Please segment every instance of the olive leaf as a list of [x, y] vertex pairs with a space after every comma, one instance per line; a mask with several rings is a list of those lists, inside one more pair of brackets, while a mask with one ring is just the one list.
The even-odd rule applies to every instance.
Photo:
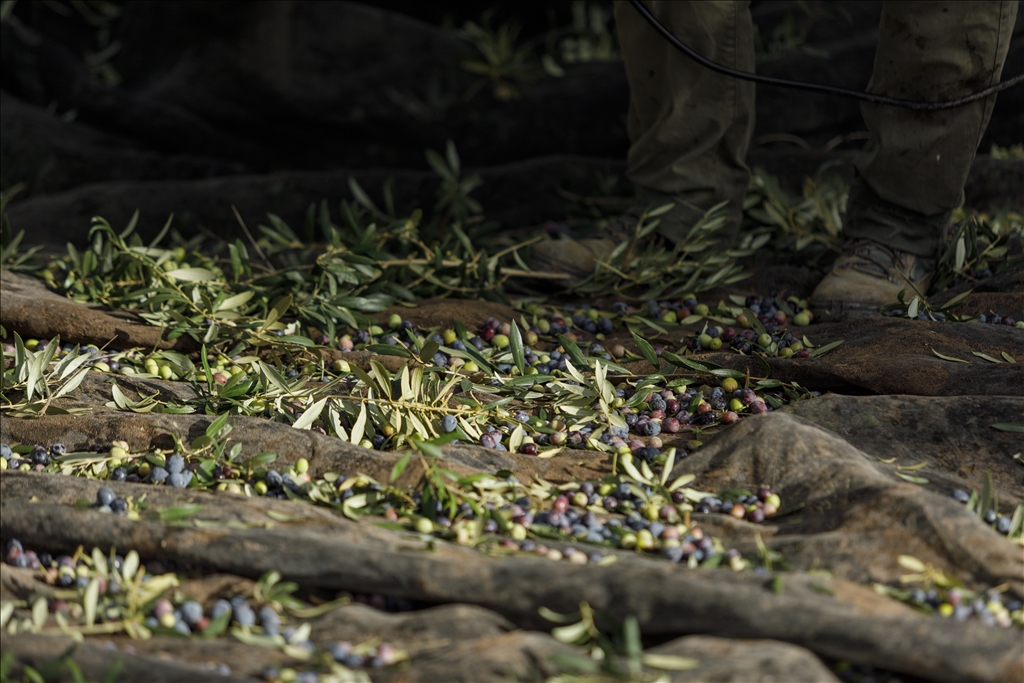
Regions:
[[954, 268], [958, 272], [962, 270], [965, 262], [966, 254], [966, 247], [963, 234], [956, 241], [955, 261]]
[[426, 440], [413, 436], [410, 440], [410, 444], [417, 450], [433, 458], [442, 459], [444, 456], [443, 452], [440, 447]]
[[105, 557], [100, 549], [94, 547], [92, 551], [91, 556], [94, 568], [99, 575], [105, 579], [109, 577], [108, 570], [108, 565]]
[[985, 477], [980, 495], [975, 510], [979, 517], [984, 517], [988, 510], [995, 508], [994, 502], [995, 496], [993, 479], [990, 471], [986, 470]]
[[34, 631], [39, 631], [45, 625], [48, 615], [47, 601], [45, 597], [39, 597], [33, 602], [31, 609], [31, 620]]
[[641, 660], [643, 665], [651, 668], [672, 671], [680, 671], [696, 669], [700, 667], [700, 660], [675, 655], [650, 653], [642, 655]]
[[513, 453], [517, 453], [522, 445], [524, 440], [525, 432], [522, 424], [515, 427], [509, 439], [509, 451]]
[[317, 401], [304, 411], [292, 426], [294, 429], [309, 429], [313, 423], [318, 419], [328, 401], [328, 398], [324, 398]]
[[133, 549], [128, 552], [125, 556], [122, 564], [121, 575], [124, 581], [132, 581], [134, 578], [140, 564], [140, 557], [137, 551]]
[[651, 344], [641, 337], [635, 332], [630, 330], [635, 343], [637, 346], [642, 356], [656, 369], [659, 367], [659, 360]]
[[680, 357], [671, 352], [663, 351], [661, 356], [670, 363], [678, 367], [686, 368], [700, 372], [710, 372], [713, 368], [705, 363], [692, 359]]
[[349, 442], [358, 446], [362, 441], [368, 417], [366, 404], [365, 402], [360, 405], [360, 410], [355, 422], [352, 427]]
[[200, 504], [187, 504], [180, 506], [167, 508], [158, 512], [156, 516], [160, 521], [173, 521], [186, 519], [193, 516], [199, 512], [204, 507]]
[[379, 355], [386, 355], [407, 358], [413, 358], [414, 356], [408, 349], [398, 344], [393, 345], [387, 344], [371, 344], [366, 346], [366, 350]]
[[10, 601], [8, 602], [3, 602], [0, 606], [0, 628], [5, 628], [13, 615], [18, 603], [14, 601]]
[[92, 626], [95, 622], [97, 611], [99, 595], [99, 578], [93, 577], [90, 581], [85, 591], [83, 599], [84, 615], [85, 626]]
[[562, 334], [558, 334], [557, 337], [564, 350], [575, 364], [583, 368], [589, 367], [588, 361], [578, 346]]
[[952, 309], [961, 303], [974, 291], [970, 289], [955, 296], [940, 306], [940, 311], [947, 311]]
[[931, 350], [935, 356], [941, 359], [954, 362], [969, 363], [970, 361], [965, 360], [942, 354], [938, 352], [933, 348]]
[[523, 342], [520, 330], [516, 322], [512, 321], [511, 326], [510, 345], [514, 363], [521, 374], [525, 373], [525, 359]]
[[1012, 516], [1010, 527], [1008, 534], [1008, 538], [1019, 543], [1024, 533], [1024, 502], [1017, 505]]
[[907, 555], [900, 555], [897, 559], [898, 564], [905, 569], [918, 573], [922, 573], [926, 571], [926, 565], [920, 560], [915, 557]]
[[210, 281], [217, 279], [217, 275], [207, 268], [191, 268], [177, 269], [165, 272], [165, 276], [174, 280], [185, 282]]
[[671, 473], [671, 471], [674, 465], [676, 456], [676, 448], [671, 446], [668, 450], [660, 478], [660, 482], [662, 486], [665, 486]]
[[214, 312], [229, 311], [233, 311], [241, 307], [255, 296], [255, 291], [249, 290], [226, 298], [218, 303], [214, 307]]
[[539, 615], [546, 620], [551, 622], [564, 624], [573, 623], [580, 617], [579, 613], [565, 614], [564, 615], [556, 612], [544, 606], [539, 606], [538, 611]]
[[590, 626], [587, 622], [581, 621], [571, 625], [553, 628], [551, 633], [554, 638], [563, 643], [571, 644], [576, 643], [586, 636]]
[[433, 363], [434, 355], [440, 350], [440, 344], [434, 340], [427, 340], [424, 344], [420, 352], [419, 357], [420, 361], [424, 363]]
[[684, 474], [674, 480], [667, 488], [668, 491], [672, 492], [690, 483], [696, 479], [696, 475], [692, 474]]
[[823, 346], [818, 347], [809, 352], [809, 357], [815, 358], [824, 355], [842, 344], [846, 340], [837, 340], [839, 341], [832, 342]]
[[390, 474], [389, 481], [393, 483], [401, 476], [411, 460], [412, 452], [410, 451], [403, 454], [393, 467]]
[[230, 623], [232, 615], [230, 611], [228, 611], [211, 620], [201, 634], [204, 639], [212, 639], [224, 633], [227, 629]]

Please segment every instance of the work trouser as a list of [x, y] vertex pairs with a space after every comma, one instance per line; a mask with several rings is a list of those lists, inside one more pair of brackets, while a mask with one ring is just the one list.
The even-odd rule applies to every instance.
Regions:
[[[616, 2], [615, 17], [631, 94], [627, 128], [631, 142], [626, 175], [635, 184], [639, 202], [676, 201], [677, 207], [663, 218], [663, 233], [670, 238], [679, 238], [708, 208], [724, 200], [730, 201], [730, 224], [738, 227], [750, 173], [745, 161], [754, 125], [754, 84], [714, 73], [689, 59], [669, 44], [626, 2]], [[849, 237], [870, 239], [920, 256], [934, 256], [953, 210], [962, 203], [965, 181], [995, 102], [996, 95], [957, 108], [929, 112], [865, 103], [860, 107], [871, 136], [856, 163], [857, 175], [851, 190], [844, 230]], [[910, 100], [933, 101], [956, 99], [999, 81], [1017, 11], [1017, 0], [925, 1], [887, 1], [883, 4], [880, 35], [869, 92]], [[712, 61], [740, 70], [755, 71], [752, 26], [748, 0], [722, 1], [649, 0], [645, 3], [659, 20], [689, 46]]]

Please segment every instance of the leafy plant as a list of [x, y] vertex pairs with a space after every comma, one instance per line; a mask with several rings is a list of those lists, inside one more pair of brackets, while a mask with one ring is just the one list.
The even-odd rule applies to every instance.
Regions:
[[658, 217], [670, 211], [673, 205], [668, 204], [643, 212], [629, 235], [608, 256], [597, 263], [594, 273], [572, 290], [580, 294], [603, 294], [635, 297], [643, 299], [676, 298], [682, 295], [734, 283], [747, 277], [736, 261], [738, 257], [752, 253], [767, 238], [748, 237], [734, 250], [722, 250], [716, 246], [716, 233], [724, 226], [727, 216], [726, 203], [722, 202], [708, 211], [673, 248], [668, 249], [651, 239], [660, 223]]
[[[0, 660], [0, 680], [4, 683], [13, 683], [18, 680], [22, 683], [46, 683], [60, 681], [71, 681], [71, 683], [90, 683], [74, 660], [71, 654], [65, 654], [37, 668], [27, 665], [22, 666], [22, 675], [20, 679], [15, 679], [12, 675], [15, 665], [15, 660], [13, 652], [7, 651]], [[116, 683], [124, 663], [120, 660], [116, 661], [109, 667], [101, 683]]]
[[990, 150], [990, 154], [993, 159], [1001, 159], [1024, 160], [1024, 144], [1018, 144], [1007, 147], [1002, 147], [993, 143]]
[[280, 614], [285, 608], [300, 609], [304, 607], [303, 603], [292, 596], [299, 588], [298, 584], [290, 581], [283, 581], [280, 572], [271, 571], [263, 574], [257, 582], [253, 589], [253, 599], [260, 603], [273, 606]]
[[[202, 249], [202, 238], [185, 241], [171, 229], [172, 221], [147, 245], [135, 231], [138, 213], [120, 233], [99, 217], [89, 233], [89, 245], [82, 252], [69, 244], [67, 257], [52, 261], [43, 272], [51, 286], [77, 300], [132, 311], [151, 324], [167, 329], [168, 340], [186, 335], [202, 343], [226, 349], [242, 344], [293, 354], [314, 347], [312, 328], [333, 340], [338, 327], [357, 328], [371, 324], [368, 314], [382, 311], [397, 300], [414, 301], [419, 297], [457, 294], [504, 300], [503, 285], [508, 277], [527, 275], [523, 269], [503, 268], [501, 260], [516, 253], [517, 245], [490, 256], [471, 242], [471, 234], [480, 232], [480, 204], [468, 195], [482, 182], [477, 175], [464, 176], [456, 149], [450, 142], [444, 156], [428, 150], [427, 158], [441, 178], [435, 217], [424, 227], [422, 210], [415, 210], [407, 217], [397, 217], [391, 187], [385, 184], [385, 208], [380, 210], [354, 180], [349, 183], [356, 200], [341, 202], [342, 226], [335, 223], [325, 202], [310, 206], [306, 216], [305, 241], [277, 215], [269, 214], [269, 225], [259, 225], [260, 240], [217, 242]], [[5, 242], [4, 258], [21, 267], [31, 254], [13, 257], [19, 240]], [[430, 245], [420, 237], [422, 226], [439, 236]], [[177, 246], [161, 246], [168, 234]], [[322, 241], [312, 240], [317, 231]]]
[[[54, 589], [53, 598], [79, 603], [82, 608], [69, 615], [59, 612], [54, 612], [55, 627], [48, 627], [48, 616], [45, 598], [40, 598], [30, 605], [24, 602], [4, 603], [13, 606], [4, 610], [0, 628], [6, 628], [9, 634], [24, 631], [67, 635], [80, 642], [85, 635], [108, 635], [124, 633], [134, 638], [147, 639], [153, 634], [142, 622], [156, 599], [180, 583], [174, 574], [148, 575], [135, 550], [127, 552], [120, 567], [114, 562], [115, 551], [106, 554], [96, 547], [89, 554], [80, 547], [72, 558], [88, 567], [92, 577], [88, 586], [82, 593], [75, 589]], [[100, 579], [119, 584], [122, 589], [115, 594], [100, 594]], [[17, 620], [14, 613], [18, 607], [31, 607], [31, 618]]]
[[848, 187], [837, 174], [829, 172], [831, 167], [827, 164], [821, 167], [814, 177], [806, 179], [801, 197], [793, 198], [779, 186], [777, 179], [761, 169], [756, 169], [752, 175], [749, 193], [745, 204], [746, 214], [760, 225], [770, 231], [773, 246], [780, 251], [802, 252], [812, 246], [834, 249], [840, 244], [848, 194]]
[[942, 291], [963, 281], [971, 282], [1002, 271], [1016, 263], [1024, 262], [1024, 251], [1018, 247], [1015, 253], [1010, 251], [1011, 238], [1024, 239], [1024, 216], [1005, 208], [993, 215], [985, 213], [969, 213], [961, 209], [953, 216], [955, 228], [943, 247], [938, 262], [936, 277], [932, 289], [936, 291]]
[[505, 23], [496, 28], [491, 27], [492, 14], [486, 11], [480, 23], [466, 22], [459, 33], [460, 37], [473, 45], [479, 52], [479, 58], [463, 60], [462, 67], [467, 72], [481, 76], [466, 92], [464, 99], [468, 101], [484, 88], [490, 87], [494, 98], [501, 102], [522, 97], [518, 85], [540, 78], [545, 73], [533, 56], [531, 45], [515, 46], [521, 27], [516, 23]]
[[973, 290], [968, 290], [957, 295], [940, 305], [932, 306], [922, 292], [917, 291], [912, 298], [908, 299], [909, 293], [904, 289], [897, 294], [897, 302], [880, 307], [880, 311], [893, 316], [911, 319], [926, 319], [936, 321], [951, 321], [958, 322], [972, 319], [973, 316], [961, 317], [953, 311], [966, 300]]
[[[13, 416], [23, 417], [47, 414], [68, 414], [82, 409], [67, 409], [53, 405], [53, 400], [73, 394], [91, 368], [85, 364], [92, 360], [92, 356], [76, 347], [51, 367], [60, 349], [60, 337], [55, 337], [40, 351], [29, 350], [19, 335], [14, 331], [14, 364], [4, 368], [0, 396], [4, 402], [1, 409]], [[12, 394], [21, 394], [12, 401]]]
[[33, 256], [43, 247], [39, 245], [30, 248], [26, 251], [20, 252], [19, 248], [26, 232], [22, 230], [13, 235], [6, 209], [11, 200], [26, 187], [22, 182], [0, 193], [0, 268], [16, 271], [32, 271], [38, 268], [32, 261]]
[[468, 194], [483, 182], [479, 175], [473, 175], [462, 179], [460, 160], [453, 141], [449, 140], [446, 145], [446, 152], [444, 157], [433, 150], [426, 150], [426, 160], [443, 181], [437, 192], [438, 200], [434, 210], [445, 212], [439, 221], [442, 226], [448, 226], [452, 220], [464, 226], [471, 216], [482, 213], [482, 206]]
[[582, 601], [578, 613], [563, 615], [541, 606], [539, 614], [548, 621], [563, 625], [553, 628], [551, 636], [562, 642], [579, 646], [591, 652], [589, 657], [573, 655], [557, 655], [551, 659], [570, 675], [583, 676], [583, 681], [595, 676], [639, 683], [646, 681], [661, 680], [659, 675], [644, 671], [644, 667], [657, 670], [680, 671], [693, 669], [699, 667], [699, 660], [672, 655], [644, 654], [638, 622], [635, 616], [628, 616], [620, 625], [599, 617], [586, 601]]

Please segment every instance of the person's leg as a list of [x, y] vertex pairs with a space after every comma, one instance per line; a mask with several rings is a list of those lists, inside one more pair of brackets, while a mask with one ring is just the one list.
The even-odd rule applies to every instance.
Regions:
[[[900, 289], [925, 291], [930, 285], [941, 240], [954, 209], [961, 205], [966, 179], [995, 102], [994, 96], [952, 109], [929, 112], [865, 103], [860, 107], [871, 136], [856, 164], [857, 174], [850, 192], [844, 231], [853, 240], [812, 296], [816, 303], [841, 315], [844, 304], [851, 310], [894, 302]], [[883, 4], [879, 41], [869, 92], [912, 100], [933, 101], [954, 99], [996, 83], [1000, 77], [1017, 11], [1017, 0], [929, 1], [901, 2], [889, 0]]]
[[[729, 220], [722, 230], [725, 235], [738, 230], [749, 179], [745, 158], [754, 126], [754, 84], [722, 76], [693, 62], [661, 37], [628, 2], [615, 2], [616, 24], [631, 93], [627, 127], [631, 143], [627, 161], [627, 175], [637, 190], [637, 203], [625, 215], [609, 222], [608, 228], [580, 239], [563, 239], [541, 242], [533, 247], [533, 268], [570, 274], [573, 285], [593, 272], [596, 262], [612, 252], [647, 207], [675, 203], [673, 210], [660, 216], [659, 233], [670, 240], [682, 238], [707, 210], [726, 199], [730, 203]], [[655, 0], [644, 3], [665, 26], [705, 57], [738, 69], [754, 71], [754, 50], [749, 1], [671, 1]]]
[[[628, 133], [632, 143], [627, 158], [627, 176], [635, 186], [640, 203], [676, 201], [677, 208], [662, 218], [661, 231], [669, 239], [682, 236], [709, 208], [724, 200], [730, 201], [730, 222], [733, 229], [738, 228], [750, 175], [745, 160], [754, 125], [755, 84], [722, 76], [692, 61], [663, 39], [628, 2], [615, 2], [615, 19], [631, 95], [628, 119]], [[652, 13], [681, 40], [708, 59], [751, 73], [755, 68], [752, 23], [748, 1], [675, 1], [646, 2]]]
[[[846, 232], [849, 237], [870, 239], [915, 255], [934, 257], [952, 213], [962, 202], [965, 181], [995, 103], [996, 95], [967, 105], [931, 113], [866, 103], [860, 107], [871, 136], [856, 165], [859, 177], [851, 196]], [[942, 1], [884, 2], [880, 28], [880, 39], [869, 91], [905, 99], [930, 101], [954, 99], [998, 82], [1009, 46], [1018, 4], [1016, 0], [973, 0], [969, 2]]]

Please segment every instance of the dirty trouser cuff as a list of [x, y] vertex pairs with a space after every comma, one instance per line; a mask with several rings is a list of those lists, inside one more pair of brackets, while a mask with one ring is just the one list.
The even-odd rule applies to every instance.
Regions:
[[952, 212], [928, 216], [907, 209], [880, 198], [859, 175], [851, 184], [844, 227], [845, 236], [852, 238], [868, 239], [914, 255], [930, 258], [936, 258], [944, 232], [950, 221]]

